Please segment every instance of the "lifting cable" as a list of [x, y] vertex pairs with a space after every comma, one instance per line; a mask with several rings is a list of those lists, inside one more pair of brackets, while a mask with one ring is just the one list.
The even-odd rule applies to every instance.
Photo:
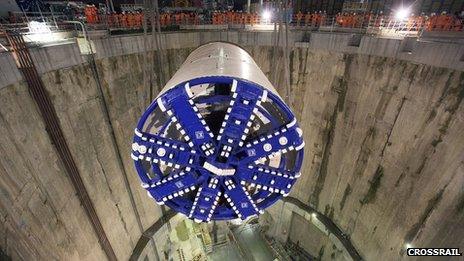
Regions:
[[[157, 94], [161, 91], [165, 83], [166, 83], [165, 78], [165, 72], [164, 68], [165, 60], [165, 55], [164, 57], [165, 52], [163, 42], [161, 36], [162, 36], [161, 32], [160, 17], [159, 9], [158, 0], [152, 0], [151, 21], [152, 35], [154, 40], [156, 44], [155, 52], [157, 53], [157, 57], [158, 65], [158, 85]], [[165, 206], [161, 206], [162, 215], [162, 219], [163, 223], [167, 226], [167, 242], [170, 252], [172, 249], [172, 243], [170, 237], [172, 230], [171, 224], [169, 220], [166, 220], [167, 210]], [[151, 92], [151, 100], [153, 100], [155, 96], [153, 90]]]
[[[275, 4], [276, 12], [278, 19], [274, 20], [274, 25], [273, 40], [274, 38], [273, 51], [272, 64], [275, 65], [272, 70], [271, 77], [272, 81], [275, 86], [279, 86], [278, 81], [279, 80], [278, 73], [281, 69], [281, 64], [278, 60], [280, 46], [283, 41], [282, 48], [284, 73], [283, 77], [283, 87], [285, 91], [285, 101], [291, 106], [292, 104], [290, 100], [290, 80], [289, 61], [289, 57], [288, 30], [288, 21], [287, 12], [288, 0], [281, 2], [276, 0]], [[283, 38], [281, 41], [281, 37]]]
[[[156, 44], [156, 48], [158, 65], [158, 88], [157, 93], [159, 93], [163, 87], [166, 82], [165, 77], [164, 65], [165, 64], [164, 50], [162, 41], [161, 36], [160, 15], [159, 10], [158, 0], [153, 0], [152, 25], [152, 34]], [[154, 99], [154, 95], [150, 98]]]
[[[143, 86], [147, 86], [149, 89], [149, 95], [148, 104], [150, 104], [157, 94], [161, 90], [165, 83], [165, 75], [164, 68], [165, 60], [161, 35], [160, 21], [159, 18], [160, 17], [157, 0], [144, 0], [143, 31], [143, 43], [144, 47], [143, 68]], [[153, 51], [152, 59], [150, 60], [147, 54], [149, 51]], [[149, 41], [148, 32], [151, 28], [151, 41]], [[155, 83], [155, 76], [157, 81]], [[154, 65], [156, 60], [156, 66]]]
[[[278, 19], [275, 19], [274, 22], [273, 39], [274, 41], [272, 49], [272, 55], [273, 53], [272, 60], [272, 64], [276, 66], [272, 66], [271, 75], [271, 80], [274, 86], [278, 86], [277, 81], [277, 76], [278, 66], [277, 61], [278, 49], [279, 37], [277, 29], [278, 25], [277, 24]], [[280, 1], [276, 0], [274, 2], [274, 8], [277, 12], [276, 13], [277, 17], [279, 17], [280, 9], [279, 2]]]
[[285, 32], [284, 51], [284, 73], [285, 95], [285, 99], [288, 105], [291, 107], [292, 105], [290, 90], [291, 86], [290, 79], [290, 71], [289, 64], [290, 62], [289, 55], [288, 32], [288, 25], [289, 27], [288, 20], [288, 7], [289, 1], [285, 0], [284, 3], [285, 4], [284, 9], [284, 23], [285, 29], [284, 34]]
[[[159, 17], [158, 4], [157, 0], [144, 0], [143, 17], [143, 44], [144, 48], [143, 59], [143, 64], [142, 68], [143, 72], [143, 86], [149, 89], [149, 95], [148, 104], [143, 104], [146, 106], [151, 103], [155, 96], [154, 84], [155, 68], [155, 58], [158, 62], [158, 75], [162, 75], [162, 69], [160, 55], [161, 44], [158, 35], [155, 30], [155, 24], [159, 25]], [[152, 235], [150, 238], [150, 244], [152, 245], [156, 260], [161, 260], [158, 251], [156, 243]], [[149, 43], [148, 30], [149, 25], [151, 29], [151, 40]], [[166, 212], [162, 207], [162, 214], [163, 224]], [[162, 86], [162, 81], [160, 77], [158, 77], [158, 86]], [[152, 58], [147, 54], [150, 50], [154, 52]], [[158, 87], [156, 93], [159, 92], [160, 87]], [[148, 19], [150, 19], [150, 23], [148, 23]]]
[[143, 12], [143, 49], [144, 47], [143, 58], [142, 66], [143, 74], [143, 80], [142, 84], [150, 90], [148, 99], [144, 105], [144, 107], [148, 107], [151, 102], [153, 98], [152, 96], [153, 82], [153, 75], [152, 71], [154, 66], [151, 60], [148, 59], [148, 51], [153, 49], [152, 45], [148, 46], [148, 34], [147, 36], [148, 28], [148, 24], [147, 22], [148, 18], [148, 14], [147, 10], [150, 10], [149, 4], [148, 0], [144, 0], [143, 7], [144, 5]]

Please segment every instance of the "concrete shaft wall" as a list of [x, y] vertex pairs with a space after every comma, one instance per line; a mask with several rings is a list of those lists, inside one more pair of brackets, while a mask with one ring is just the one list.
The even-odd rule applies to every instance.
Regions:
[[[409, 241], [416, 246], [464, 246], [464, 163], [463, 112], [464, 82], [463, 63], [460, 59], [464, 49], [458, 44], [415, 42], [404, 51], [404, 41], [364, 37], [358, 46], [349, 46], [350, 36], [346, 35], [293, 32], [290, 39], [290, 102], [303, 128], [306, 142], [306, 156], [301, 177], [291, 195], [331, 217], [336, 224], [351, 237], [354, 245], [365, 259], [398, 259], [402, 257], [404, 244]], [[169, 79], [191, 51], [200, 44], [215, 40], [231, 41], [239, 44], [249, 51], [264, 72], [272, 79], [276, 70], [276, 89], [285, 95], [283, 65], [274, 62], [271, 33], [243, 32], [196, 32], [163, 34], [165, 62], [160, 70], [155, 52], [142, 53], [144, 45], [140, 36], [110, 38], [95, 40], [97, 75], [74, 44], [35, 49], [31, 52], [58, 114], [62, 128], [92, 201], [117, 256], [123, 260], [128, 258], [142, 232], [161, 216], [161, 211], [141, 188], [130, 157], [130, 146], [134, 127], [139, 116], [159, 90], [158, 78]], [[0, 244], [4, 252], [16, 259], [31, 259], [100, 260], [106, 258], [48, 136], [37, 108], [10, 55], [3, 53], [0, 57], [0, 233]], [[147, 49], [154, 50], [149, 38]], [[143, 83], [144, 73], [148, 82]], [[126, 177], [131, 187], [126, 186]]]

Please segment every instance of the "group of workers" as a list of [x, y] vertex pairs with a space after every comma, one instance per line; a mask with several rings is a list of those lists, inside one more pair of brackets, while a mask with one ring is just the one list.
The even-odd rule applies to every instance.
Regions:
[[308, 26], [317, 27], [323, 25], [325, 25], [327, 16], [325, 12], [318, 11], [320, 12], [312, 12], [314, 13], [309, 12], [305, 14], [301, 13], [303, 12], [298, 12], [298, 13], [294, 15], [294, 21], [296, 21], [296, 25], [299, 26], [303, 26], [301, 25]]
[[248, 13], [239, 11], [235, 12], [236, 11], [227, 11], [225, 12], [214, 12], [212, 16], [212, 23], [215, 24], [256, 24], [260, 23], [260, 16], [256, 13]]
[[403, 20], [400, 20], [386, 16], [381, 13], [375, 14], [371, 12], [362, 14], [350, 13], [339, 13], [334, 17], [334, 21], [328, 21], [325, 13], [319, 12], [309, 13], [303, 14], [299, 12], [295, 15], [294, 20], [298, 26], [309, 26], [332, 25], [334, 22], [334, 25], [345, 28], [364, 28], [368, 26], [379, 28], [380, 27], [402, 26], [402, 29], [409, 31], [417, 31], [421, 30], [432, 31], [463, 31], [463, 19], [453, 15], [448, 14], [444, 12], [438, 15], [432, 13], [430, 16], [424, 14], [420, 15], [416, 15], [412, 14]]
[[125, 13], [117, 14], [115, 13], [107, 15], [107, 22], [110, 27], [120, 27], [132, 29], [138, 29], [142, 28], [143, 20], [143, 14], [140, 12], [128, 12], [130, 13]]
[[[402, 26], [402, 30], [415, 31], [423, 30], [430, 31], [463, 31], [463, 20], [458, 17], [444, 13], [437, 15], [433, 14], [429, 16], [425, 15], [411, 15], [398, 23], [398, 20], [382, 14], [383, 13], [375, 14], [371, 12], [359, 14], [353, 13], [339, 13], [334, 16], [329, 18], [324, 11], [304, 13], [299, 12], [293, 15], [292, 24], [299, 26], [311, 27], [328, 26], [334, 25], [340, 27], [346, 28], [387, 27], [399, 25]], [[256, 13], [249, 13], [238, 11], [215, 11], [209, 16], [211, 21], [206, 20], [204, 15], [193, 12], [160, 13], [160, 25], [164, 27], [172, 25], [193, 24], [200, 24], [211, 23], [216, 25], [225, 24], [257, 24], [271, 21], [264, 21], [261, 16]], [[96, 6], [87, 6], [84, 11], [87, 23], [91, 24], [106, 23], [111, 27], [125, 28], [130, 29], [138, 29], [142, 28], [143, 22], [143, 13], [139, 12], [117, 13], [99, 15]]]
[[103, 14], [99, 14], [96, 7], [92, 5], [88, 5], [84, 10], [84, 14], [86, 18], [86, 22], [89, 24], [98, 24], [107, 23], [111, 27], [121, 27], [130, 29], [134, 28], [142, 28], [143, 18], [143, 14], [140, 12], [130, 12]]
[[463, 19], [456, 16], [450, 15], [445, 13], [441, 13], [443, 14], [437, 15], [433, 14], [425, 19], [421, 16], [417, 16], [411, 17], [413, 23], [417, 23], [422, 22], [420, 23], [425, 23], [425, 29], [428, 31], [463, 31]]
[[161, 26], [179, 25], [184, 24], [200, 24], [200, 18], [199, 14], [192, 12], [178, 12], [176, 13], [161, 13], [160, 16], [160, 22]]

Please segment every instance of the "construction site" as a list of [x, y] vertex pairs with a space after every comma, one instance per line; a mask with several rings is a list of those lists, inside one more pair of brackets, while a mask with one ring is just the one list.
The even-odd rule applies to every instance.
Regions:
[[251, 260], [463, 260], [464, 244], [464, 0], [379, 1], [311, 0], [307, 1], [203, 0], [83, 1], [9, 0], [0, 2], [0, 260]]

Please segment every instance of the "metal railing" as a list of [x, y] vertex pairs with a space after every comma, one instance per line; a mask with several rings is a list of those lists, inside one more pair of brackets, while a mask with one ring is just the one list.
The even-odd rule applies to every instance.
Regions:
[[[311, 14], [296, 14], [287, 21], [291, 29], [299, 30], [360, 33], [362, 34], [396, 36], [420, 36], [425, 32], [446, 32], [463, 33], [464, 20], [450, 15], [426, 16], [413, 16], [403, 19], [397, 19], [396, 17], [370, 14], [361, 14], [357, 15], [351, 14], [326, 15], [322, 13], [315, 13]], [[257, 14], [235, 13], [231, 12], [217, 13], [208, 16], [191, 12], [189, 13], [161, 13], [159, 19], [161, 30], [206, 29], [225, 29], [229, 28], [251, 30], [273, 30], [273, 24], [279, 17], [265, 19]], [[34, 33], [31, 27], [31, 22], [39, 23], [52, 33], [70, 31], [79, 32], [80, 28], [69, 22], [69, 16], [62, 13], [43, 12], [39, 13], [15, 13], [14, 23], [0, 20], [0, 31], [15, 31], [26, 35]], [[157, 21], [150, 16], [145, 17], [143, 13], [127, 13], [125, 14], [98, 14], [87, 22], [86, 16], [78, 16], [72, 21], [84, 23], [87, 31], [104, 30], [109, 32], [118, 31], [142, 31], [145, 19], [148, 31], [152, 29], [150, 21]], [[0, 52], [6, 48], [1, 47]]]
[[[371, 33], [377, 30], [388, 32], [421, 32], [425, 31], [446, 32], [463, 32], [464, 19], [459, 18], [448, 15], [433, 16], [429, 17], [425, 16], [414, 16], [404, 19], [398, 19], [392, 16], [372, 15], [332, 15], [311, 14], [302, 16], [296, 15], [287, 23], [295, 29], [329, 30], [346, 30], [351, 29], [366, 30], [370, 29]], [[274, 25], [274, 19], [264, 19], [257, 15], [249, 15], [245, 14], [237, 15], [233, 15], [225, 13], [217, 14], [210, 17], [191, 13], [189, 14], [161, 14], [159, 21], [162, 28], [170, 28], [178, 26], [212, 25], [245, 26], [251, 27], [262, 25]], [[102, 29], [120, 29], [124, 30], [137, 29], [142, 29], [144, 16], [141, 12], [131, 14], [118, 14], [100, 15], [95, 19], [96, 23], [88, 23], [89, 28]]]
[[[395, 17], [369, 13], [365, 14], [346, 14], [328, 15], [319, 12], [306, 14], [298, 13], [290, 17], [286, 17], [288, 23], [297, 28], [314, 28], [325, 27], [359, 29], [376, 28], [396, 29], [407, 31], [446, 31], [463, 32], [464, 19], [452, 15], [412, 16], [401, 19]], [[76, 15], [73, 17], [57, 12], [15, 12], [10, 18], [10, 24], [25, 24], [33, 21], [37, 21], [49, 24], [56, 24], [61, 21], [70, 20], [78, 20], [87, 24], [90, 28], [105, 29], [117, 28], [120, 29], [128, 29], [141, 28], [144, 20], [144, 14], [139, 12], [112, 14], [96, 14], [87, 17], [83, 15]], [[161, 13], [159, 19], [161, 27], [165, 27], [185, 25], [267, 25], [272, 24], [280, 18], [276, 16], [266, 19], [257, 14], [236, 12], [216, 12], [209, 15], [192, 12], [185, 13]], [[5, 24], [5, 21], [0, 21], [0, 24]], [[146, 17], [149, 22], [151, 17]]]

